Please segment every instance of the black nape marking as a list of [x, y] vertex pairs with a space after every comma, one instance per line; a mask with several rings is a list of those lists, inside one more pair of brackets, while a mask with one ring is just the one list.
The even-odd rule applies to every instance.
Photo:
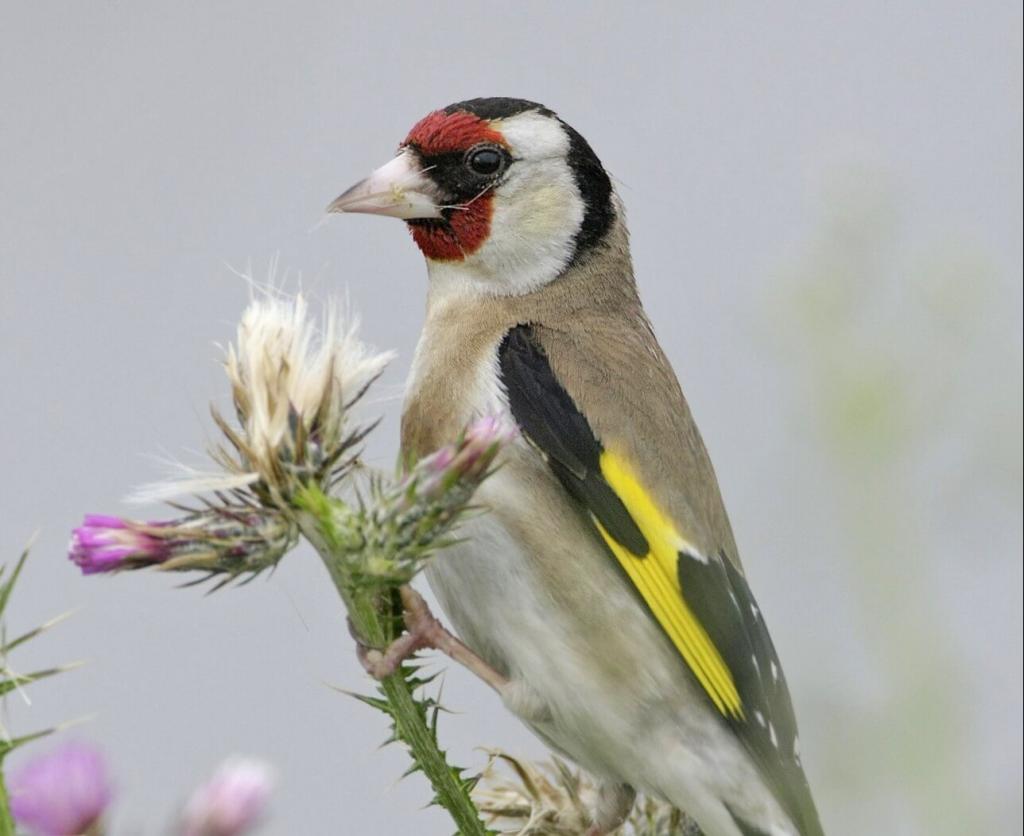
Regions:
[[600, 462], [603, 447], [592, 431], [588, 421], [559, 382], [530, 325], [519, 325], [507, 333], [499, 348], [500, 378], [506, 389], [512, 414], [525, 436], [543, 452], [551, 469], [569, 493], [580, 502], [614, 540], [637, 556], [645, 556], [650, 549], [647, 541], [623, 503], [606, 481], [601, 471]]
[[549, 109], [538, 103], [517, 98], [496, 97], [492, 98], [476, 98], [452, 104], [444, 109], [446, 113], [465, 111], [487, 120], [506, 118], [530, 111], [556, 119], [561, 125], [569, 139], [568, 161], [584, 206], [584, 217], [574, 243], [574, 252], [569, 264], [575, 263], [604, 238], [614, 220], [615, 212], [612, 202], [612, 185], [608, 175], [596, 154], [583, 136]]
[[611, 198], [612, 190], [610, 178], [589, 143], [573, 128], [562, 120], [559, 120], [570, 141], [568, 160], [584, 205], [584, 217], [576, 236], [574, 253], [571, 262], [577, 262], [580, 256], [590, 250], [604, 238], [614, 219], [614, 209]]

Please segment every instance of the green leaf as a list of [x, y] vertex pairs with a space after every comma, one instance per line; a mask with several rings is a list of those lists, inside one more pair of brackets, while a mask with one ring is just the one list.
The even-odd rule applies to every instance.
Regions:
[[[21, 554], [11, 574], [7, 579], [0, 582], [0, 617], [2, 617], [11, 594], [28, 556], [31, 545], [31, 540]], [[1, 579], [7, 568], [5, 564], [0, 570], [0, 577]]]
[[38, 627], [31, 630], [12, 640], [6, 642], [0, 648], [0, 656], [4, 656], [17, 647], [22, 644], [51, 629], [71, 616], [73, 614], [69, 611], [51, 619]]
[[21, 746], [47, 736], [57, 731], [57, 727], [53, 727], [42, 730], [8, 740], [0, 739], [0, 763], [10, 753]]
[[26, 674], [18, 674], [7, 669], [4, 670], [5, 676], [0, 682], [0, 697], [19, 687], [79, 667], [81, 663], [72, 663], [67, 665], [41, 670]]

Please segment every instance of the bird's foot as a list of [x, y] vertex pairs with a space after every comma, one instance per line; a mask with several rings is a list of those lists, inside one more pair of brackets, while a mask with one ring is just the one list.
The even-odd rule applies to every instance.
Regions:
[[356, 636], [358, 658], [366, 671], [376, 679], [380, 680], [395, 673], [405, 661], [421, 649], [433, 649], [438, 650], [465, 667], [500, 694], [508, 688], [509, 680], [493, 668], [443, 626], [430, 610], [424, 598], [410, 586], [406, 585], [399, 588], [404, 611], [405, 633], [394, 641], [384, 651], [368, 647]]
[[410, 632], [406, 632], [383, 651], [369, 646], [357, 639], [357, 657], [365, 670], [375, 679], [382, 680], [397, 672], [403, 663], [414, 655], [417, 651], [426, 647], [423, 636]]
[[400, 590], [404, 608], [403, 618], [406, 631], [383, 650], [367, 646], [356, 633], [350, 621], [349, 628], [357, 643], [357, 657], [364, 668], [374, 679], [381, 680], [396, 673], [403, 663], [420, 650], [440, 647], [447, 631], [433, 615], [424, 599], [407, 586], [402, 586]]

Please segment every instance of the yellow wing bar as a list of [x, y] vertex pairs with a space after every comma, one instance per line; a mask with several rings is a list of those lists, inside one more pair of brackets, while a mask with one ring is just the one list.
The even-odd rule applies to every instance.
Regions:
[[604, 478], [623, 503], [650, 545], [647, 555], [636, 555], [615, 541], [595, 519], [601, 535], [714, 704], [722, 714], [738, 719], [743, 719], [743, 706], [731, 672], [711, 639], [687, 603], [678, 579], [677, 562], [688, 545], [639, 481], [625, 458], [609, 450], [601, 452], [600, 465]]

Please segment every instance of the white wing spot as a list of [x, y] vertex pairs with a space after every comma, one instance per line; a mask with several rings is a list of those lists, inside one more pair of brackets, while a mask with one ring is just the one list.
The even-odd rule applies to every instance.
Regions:
[[750, 605], [751, 613], [756, 620], [760, 614], [756, 604], [752, 603]]
[[737, 598], [733, 592], [729, 592], [729, 597], [732, 603], [738, 612], [740, 609], [740, 605]]
[[779, 678], [779, 670], [776, 663], [773, 659], [770, 664], [772, 678], [773, 682], [777, 683]]
[[779, 743], [776, 731], [773, 724], [769, 723], [768, 727], [770, 739], [774, 747], [778, 748]]
[[759, 724], [763, 727], [766, 725], [765, 718], [761, 711], [757, 710], [755, 713], [755, 718]]
[[756, 655], [752, 654], [751, 657], [751, 661], [759, 677], [761, 674], [760, 667]]
[[708, 558], [686, 542], [680, 539], [678, 545], [677, 550], [682, 554], [703, 564], [708, 564]]

